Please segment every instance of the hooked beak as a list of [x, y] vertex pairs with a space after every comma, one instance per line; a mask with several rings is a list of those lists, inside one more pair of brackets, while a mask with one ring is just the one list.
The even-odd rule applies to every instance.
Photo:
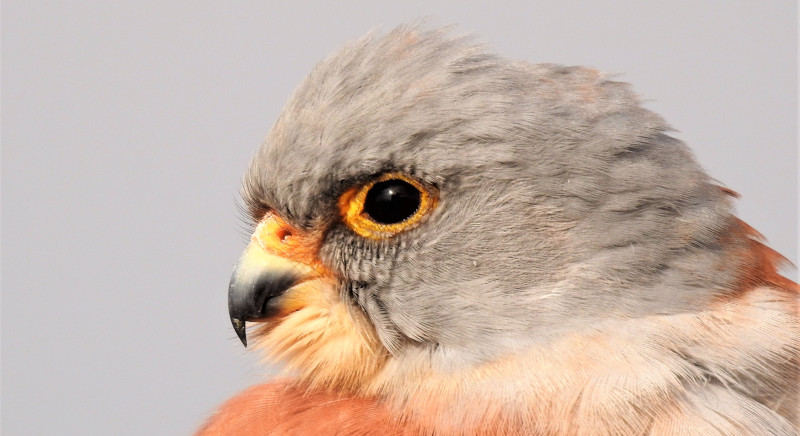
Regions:
[[245, 321], [264, 321], [280, 313], [282, 304], [282, 296], [290, 289], [300, 283], [320, 276], [319, 262], [311, 255], [318, 244], [319, 239], [310, 235], [306, 236], [292, 228], [277, 216], [269, 214], [259, 224], [248, 246], [236, 266], [229, 285], [228, 300], [229, 315], [234, 329], [243, 345], [247, 347], [246, 328]]

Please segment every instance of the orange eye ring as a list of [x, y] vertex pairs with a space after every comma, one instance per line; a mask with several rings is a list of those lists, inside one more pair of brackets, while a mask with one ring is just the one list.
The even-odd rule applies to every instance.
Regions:
[[[412, 228], [419, 224], [424, 217], [436, 206], [438, 199], [438, 192], [432, 187], [426, 185], [402, 173], [393, 172], [384, 174], [373, 180], [361, 186], [356, 186], [349, 189], [340, 196], [338, 206], [344, 222], [360, 236], [374, 240], [387, 239], [401, 232]], [[419, 205], [411, 215], [399, 222], [387, 224], [378, 222], [371, 217], [365, 210], [368, 193], [377, 183], [398, 180], [406, 183], [419, 191]]]

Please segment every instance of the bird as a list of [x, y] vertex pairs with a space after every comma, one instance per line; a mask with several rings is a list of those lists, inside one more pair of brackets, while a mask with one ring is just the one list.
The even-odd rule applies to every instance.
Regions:
[[767, 246], [762, 236], [734, 213], [735, 192], [712, 179], [663, 118], [645, 107], [630, 85], [591, 68], [510, 60], [495, 54], [471, 35], [416, 22], [351, 41], [317, 65], [292, 95], [244, 174], [241, 192], [254, 231], [232, 275], [227, 297], [231, 322], [241, 342], [283, 365], [283, 375], [245, 390], [221, 405], [199, 429], [197, 435], [247, 434], [252, 435], [795, 435], [799, 433], [800, 287], [779, 272], [786, 259]]

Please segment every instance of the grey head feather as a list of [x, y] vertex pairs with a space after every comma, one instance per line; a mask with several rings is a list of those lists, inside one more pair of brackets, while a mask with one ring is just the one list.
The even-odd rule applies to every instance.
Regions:
[[[468, 38], [450, 36], [446, 31], [404, 26], [381, 36], [371, 35], [348, 45], [318, 65], [296, 91], [253, 160], [245, 179], [245, 200], [252, 208], [269, 207], [300, 228], [328, 228], [320, 256], [341, 277], [340, 293], [367, 314], [387, 349], [396, 354], [410, 348], [426, 348], [442, 365], [463, 365], [486, 361], [609, 318], [638, 317], [695, 310], [732, 288], [738, 266], [726, 260], [720, 239], [733, 220], [731, 201], [711, 182], [682, 142], [668, 135], [671, 129], [659, 116], [644, 108], [628, 86], [587, 68], [510, 61], [491, 54]], [[365, 240], [339, 222], [336, 200], [345, 189], [388, 171], [401, 171], [439, 188], [440, 204], [419, 226], [384, 241]]]

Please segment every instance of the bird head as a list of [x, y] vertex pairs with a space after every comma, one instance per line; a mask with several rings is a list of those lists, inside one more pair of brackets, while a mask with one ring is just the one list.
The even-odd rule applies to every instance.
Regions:
[[683, 143], [669, 135], [670, 129], [661, 118], [643, 107], [628, 86], [587, 68], [515, 62], [491, 54], [467, 37], [413, 26], [399, 28], [383, 36], [369, 35], [343, 48], [318, 65], [294, 93], [250, 165], [244, 179], [243, 196], [256, 228], [230, 282], [229, 309], [236, 332], [246, 342], [245, 322], [251, 322], [250, 338], [311, 385], [364, 390], [399, 361], [414, 370], [452, 373], [506, 359], [541, 344], [615, 320], [680, 313], [708, 305], [738, 288], [747, 258], [730, 254], [746, 252], [749, 239], [732, 213], [731, 196], [711, 182]]

